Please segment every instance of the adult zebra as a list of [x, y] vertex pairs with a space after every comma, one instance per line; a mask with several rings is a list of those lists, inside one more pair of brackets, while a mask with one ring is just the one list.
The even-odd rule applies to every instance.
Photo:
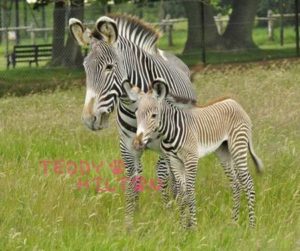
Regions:
[[[167, 80], [170, 92], [170, 101], [178, 105], [187, 105], [196, 101], [195, 94], [190, 81], [188, 68], [177, 58], [158, 49], [156, 45], [159, 35], [153, 28], [136, 18], [122, 15], [110, 16], [112, 17], [103, 16], [97, 20], [94, 31], [91, 31], [83, 26], [80, 20], [73, 18], [69, 20], [69, 29], [79, 44], [83, 46], [90, 45], [90, 52], [84, 60], [84, 64], [86, 75], [86, 94], [82, 117], [86, 126], [92, 130], [99, 130], [107, 127], [109, 115], [117, 103], [117, 119], [120, 136], [120, 148], [125, 167], [126, 175], [129, 179], [125, 194], [126, 198], [125, 220], [128, 227], [132, 224], [134, 210], [138, 196], [135, 186], [142, 169], [140, 162], [141, 152], [134, 149], [132, 145], [132, 141], [135, 135], [137, 126], [134, 106], [128, 106], [128, 99], [122, 86], [125, 81], [133, 83], [140, 89], [146, 92], [154, 79], [163, 78]], [[164, 156], [160, 156], [157, 166], [158, 177], [162, 183], [162, 191], [164, 203], [168, 201], [167, 188], [169, 169]], [[157, 138], [148, 147], [160, 152], [160, 143]]]

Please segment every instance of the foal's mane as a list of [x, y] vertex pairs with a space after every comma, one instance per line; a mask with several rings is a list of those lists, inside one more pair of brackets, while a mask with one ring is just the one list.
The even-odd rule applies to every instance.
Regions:
[[156, 44], [160, 36], [159, 32], [155, 28], [149, 24], [136, 17], [123, 14], [110, 14], [109, 17], [115, 20], [117, 24], [118, 30], [118, 35], [132, 42], [137, 46], [151, 53], [156, 53]]

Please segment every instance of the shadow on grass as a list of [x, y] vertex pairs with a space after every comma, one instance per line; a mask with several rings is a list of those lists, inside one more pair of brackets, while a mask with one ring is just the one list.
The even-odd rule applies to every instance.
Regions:
[[[234, 51], [232, 50], [228, 51], [206, 50], [206, 64], [217, 64], [236, 63], [240, 63], [261, 61], [277, 59], [288, 58], [296, 56], [296, 52], [295, 48], [287, 48], [283, 49], [260, 49], [242, 50], [238, 50]], [[199, 51], [194, 51], [187, 54], [177, 55], [179, 57], [190, 67], [195, 66], [199, 64], [203, 64], [202, 57], [202, 53], [199, 49]]]
[[52, 91], [58, 88], [63, 89], [68, 89], [75, 86], [80, 86], [84, 85], [84, 80], [85, 76], [83, 70], [79, 70], [59, 68], [31, 68], [27, 67], [25, 68], [18, 68], [4, 71], [0, 71], [0, 97], [12, 95], [19, 96], [46, 91]]

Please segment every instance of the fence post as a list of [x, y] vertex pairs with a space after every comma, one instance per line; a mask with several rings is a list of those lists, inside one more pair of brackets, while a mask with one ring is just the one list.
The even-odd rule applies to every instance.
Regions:
[[172, 37], [173, 25], [170, 20], [171, 18], [170, 14], [167, 14], [165, 20], [165, 25], [166, 31], [168, 35], [168, 46], [173, 46], [173, 41]]
[[9, 46], [8, 31], [8, 26], [7, 21], [5, 25], [6, 30], [5, 34], [6, 46], [6, 55], [9, 56]]
[[283, 4], [284, 6], [283, 0], [280, 0], [280, 45], [283, 46], [284, 44], [284, 20], [283, 9], [284, 9], [283, 6], [284, 8]]
[[296, 28], [295, 26], [296, 38], [296, 54], [299, 58], [300, 55], [298, 54], [300, 54], [299, 49], [299, 15], [298, 17], [299, 13], [299, 1], [297, 0], [295, 0], [295, 22]]
[[[46, 28], [46, 17], [45, 4], [42, 4], [42, 28]], [[44, 40], [45, 41], [47, 41], [47, 31], [45, 31], [43, 32]]]
[[[18, 27], [19, 27], [19, 1], [17, 0], [15, 0], [15, 26]], [[20, 40], [20, 35], [19, 30], [16, 30], [16, 44], [19, 44]]]
[[35, 44], [35, 35], [34, 26], [32, 22], [30, 29], [30, 35], [32, 44]]
[[202, 53], [202, 60], [203, 64], [206, 64], [206, 56], [205, 39], [205, 25], [204, 8], [204, 3], [202, 0], [200, 3], [200, 7], [201, 15], [200, 13], [201, 19], [201, 37]]
[[267, 14], [268, 22], [268, 39], [271, 41], [275, 40], [274, 39], [274, 25], [273, 14], [272, 10], [268, 10]]

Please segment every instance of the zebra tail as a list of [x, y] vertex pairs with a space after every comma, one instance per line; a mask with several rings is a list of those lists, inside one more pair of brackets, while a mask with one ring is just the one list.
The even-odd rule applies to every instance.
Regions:
[[254, 163], [255, 164], [257, 173], [262, 174], [264, 170], [263, 165], [263, 163], [261, 159], [256, 155], [254, 151], [252, 142], [251, 137], [248, 143], [248, 147], [249, 147], [250, 154]]

